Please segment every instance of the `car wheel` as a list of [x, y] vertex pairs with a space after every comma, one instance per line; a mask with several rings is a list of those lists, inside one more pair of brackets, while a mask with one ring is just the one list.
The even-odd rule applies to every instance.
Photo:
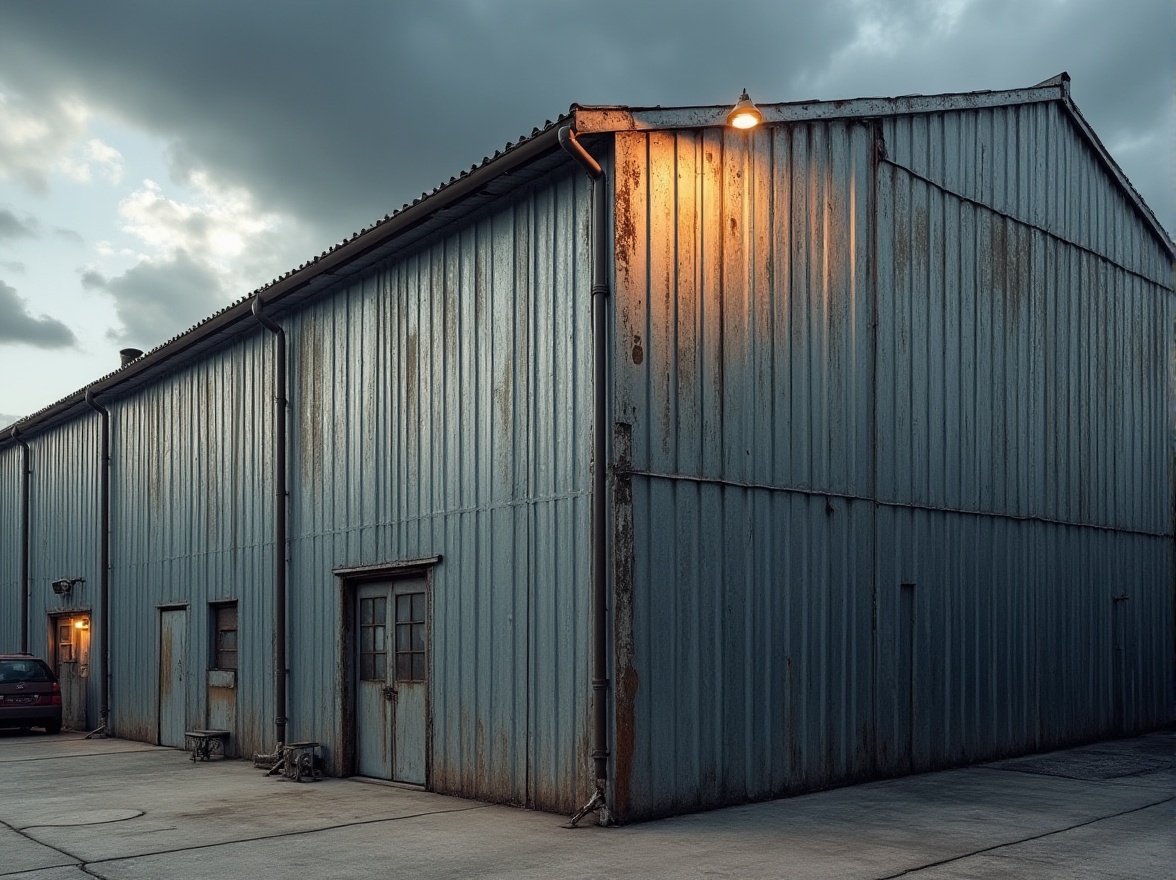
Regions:
[[62, 725], [60, 720], [47, 722], [45, 723], [44, 728], [47, 734], [55, 735], [60, 733]]

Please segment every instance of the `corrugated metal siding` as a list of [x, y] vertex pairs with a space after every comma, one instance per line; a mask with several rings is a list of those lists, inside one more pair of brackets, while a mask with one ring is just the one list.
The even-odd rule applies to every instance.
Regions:
[[888, 158], [955, 193], [1106, 257], [1162, 286], [1171, 288], [1172, 265], [1165, 249], [1135, 211], [1127, 195], [1118, 188], [1059, 102], [1050, 102], [939, 114], [887, 117], [881, 120]]
[[513, 199], [445, 238], [298, 312], [286, 321], [293, 355], [291, 571], [292, 717], [299, 718], [298, 735], [333, 741], [339, 728], [339, 692], [322, 684], [339, 678], [339, 593], [333, 568], [442, 555], [433, 579], [433, 787], [445, 791], [570, 811], [589, 788], [584, 738], [587, 706], [588, 446], [588, 195], [584, 175], [566, 173]]
[[875, 170], [873, 130], [849, 124], [778, 126], [746, 136], [718, 130], [618, 134], [616, 224], [617, 613], [616, 802], [631, 819], [779, 794], [879, 774], [909, 772], [1145, 729], [1162, 723], [1171, 644], [1172, 492], [1167, 421], [1174, 303], [1161, 249], [1054, 106], [883, 121], [885, 153]]
[[617, 136], [616, 279], [616, 419], [631, 426], [631, 481], [632, 529], [632, 569], [619, 559], [617, 810], [628, 817], [648, 816], [813, 788], [870, 772], [872, 505], [837, 496], [870, 496], [872, 488], [873, 305], [870, 250], [874, 133], [866, 124], [836, 123], [766, 128], [749, 135], [719, 129]]
[[[433, 580], [432, 782], [435, 789], [570, 812], [590, 788], [586, 741], [589, 663], [587, 658], [589, 321], [588, 183], [572, 166], [520, 192], [408, 256], [345, 282], [300, 310], [278, 317], [288, 332], [290, 363], [289, 739], [318, 739], [338, 771], [344, 724], [341, 591], [334, 569], [441, 555]], [[121, 398], [110, 399], [112, 448], [111, 732], [155, 743], [159, 729], [159, 608], [187, 605], [185, 723], [204, 725], [212, 641], [209, 601], [239, 601], [239, 662], [234, 749], [243, 755], [273, 749], [272, 577], [272, 337], [260, 328]], [[99, 416], [89, 415], [29, 439], [34, 448], [34, 620], [44, 621], [53, 577], [84, 576], [70, 606], [97, 608]], [[19, 488], [19, 448], [3, 450], [4, 485]], [[44, 623], [34, 628], [36, 651], [45, 648]], [[2, 540], [16, 541], [14, 522]]]
[[206, 724], [206, 669], [213, 663], [209, 601], [238, 600], [239, 651], [234, 746], [239, 755], [272, 750], [272, 509], [272, 359], [269, 335], [259, 333], [237, 341], [127, 397], [110, 402], [112, 447], [111, 644], [111, 729], [119, 736], [155, 742], [158, 736], [159, 650], [159, 605], [188, 604], [186, 711], [189, 725]]
[[634, 625], [637, 737], [627, 780], [631, 816], [663, 814], [802, 791], [869, 775], [872, 767], [871, 592], [873, 508], [868, 502], [708, 483], [634, 479]]
[[[1171, 462], [1168, 447], [1168, 366], [1172, 359], [1171, 266], [1158, 273], [1164, 253], [1053, 105], [1029, 106], [886, 121], [888, 161], [879, 171], [878, 275], [879, 279], [878, 450], [880, 496], [897, 503], [1044, 518], [1159, 534], [1171, 532]], [[1080, 246], [1097, 247], [1122, 263], [1118, 266]], [[986, 199], [994, 210], [967, 200]]]
[[20, 570], [21, 492], [22, 450], [18, 444], [9, 444], [0, 449], [0, 594], [4, 611], [0, 616], [0, 652], [14, 652], [20, 650]]
[[877, 755], [879, 772], [893, 773], [923, 770], [1151, 729], [1166, 722], [1172, 639], [1169, 594], [1173, 561], [1171, 539], [1056, 524], [934, 511], [881, 507], [878, 512]]
[[[98, 488], [100, 429], [99, 417], [92, 413], [59, 426], [50, 432], [25, 437], [31, 448], [30, 505], [30, 599], [29, 650], [42, 657], [51, 657], [49, 615], [73, 610], [97, 612], [99, 592], [99, 497]], [[66, 595], [56, 595], [50, 586], [55, 579], [66, 578], [85, 578]], [[88, 718], [98, 718], [97, 691], [91, 686], [87, 710]], [[91, 655], [91, 682], [96, 684], [101, 666], [99, 657]], [[15, 520], [19, 542], [19, 514]], [[10, 593], [19, 604], [19, 592]], [[91, 632], [98, 635], [97, 620]], [[14, 475], [19, 479], [19, 466]]]
[[721, 129], [617, 136], [616, 279], [616, 420], [631, 423], [635, 469], [862, 495], [871, 490], [872, 295], [868, 236], [872, 206], [873, 132], [863, 124], [770, 127], [748, 134]]

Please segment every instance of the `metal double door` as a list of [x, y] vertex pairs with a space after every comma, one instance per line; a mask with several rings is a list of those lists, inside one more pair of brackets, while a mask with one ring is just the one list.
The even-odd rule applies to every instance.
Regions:
[[361, 585], [356, 591], [355, 626], [356, 715], [357, 721], [357, 771], [360, 775], [422, 785], [426, 784], [426, 724], [428, 677], [428, 629], [427, 586], [425, 579], [409, 579]]

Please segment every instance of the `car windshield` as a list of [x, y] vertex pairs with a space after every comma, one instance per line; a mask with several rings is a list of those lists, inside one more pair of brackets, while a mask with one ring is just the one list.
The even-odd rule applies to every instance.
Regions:
[[46, 665], [37, 660], [13, 659], [0, 659], [0, 682], [49, 682], [53, 680], [52, 674]]

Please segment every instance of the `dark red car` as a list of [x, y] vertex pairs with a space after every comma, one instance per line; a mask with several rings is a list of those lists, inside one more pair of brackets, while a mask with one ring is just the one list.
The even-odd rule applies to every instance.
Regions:
[[62, 725], [62, 705], [61, 692], [56, 676], [45, 662], [29, 654], [0, 654], [0, 727], [17, 727], [23, 730], [36, 726], [44, 728], [48, 734], [58, 734]]

